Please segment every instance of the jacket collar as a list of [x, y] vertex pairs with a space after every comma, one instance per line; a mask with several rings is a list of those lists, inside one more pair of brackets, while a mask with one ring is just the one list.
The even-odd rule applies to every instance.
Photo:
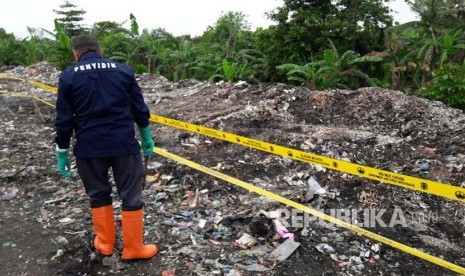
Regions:
[[87, 59], [94, 58], [102, 58], [99, 54], [93, 51], [90, 51], [86, 52], [82, 54], [77, 62], [81, 62]]

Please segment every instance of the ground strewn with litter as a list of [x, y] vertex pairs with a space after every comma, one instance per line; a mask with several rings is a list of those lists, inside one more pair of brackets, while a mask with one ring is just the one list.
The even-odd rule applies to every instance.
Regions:
[[[55, 95], [24, 81], [0, 78], [0, 238], [0, 266], [4, 275], [179, 275], [426, 275], [457, 275], [448, 270], [342, 228], [313, 221], [302, 227], [282, 227], [279, 221], [269, 216], [291, 208], [157, 155], [153, 156], [148, 166], [148, 181], [143, 194], [145, 202], [145, 241], [158, 244], [160, 253], [151, 260], [128, 262], [120, 261], [122, 245], [119, 238], [113, 257], [102, 258], [92, 248], [93, 234], [88, 201], [79, 178], [62, 179], [56, 169], [54, 134], [54, 109], [31, 96], [55, 103]], [[311, 91], [305, 88], [282, 84], [212, 83], [189, 80], [173, 83], [162, 77], [144, 74], [137, 77], [151, 113], [333, 158], [458, 186], [465, 185], [465, 117], [462, 111], [397, 91], [377, 88], [364, 88], [352, 91], [344, 90]], [[400, 209], [408, 224], [390, 227], [370, 226], [366, 229], [461, 266], [465, 266], [464, 240], [465, 210], [463, 203], [338, 172], [162, 125], [152, 124], [153, 134], [156, 146], [223, 173], [255, 185], [305, 205], [319, 208], [327, 214], [332, 210], [387, 210], [383, 217], [387, 223], [395, 211]], [[13, 67], [0, 69], [3, 74], [56, 86], [60, 72], [49, 63], [39, 63], [28, 67]], [[311, 185], [321, 188], [321, 194], [317, 196], [310, 192]], [[115, 190], [114, 207], [119, 211], [120, 203]], [[120, 216], [117, 210], [116, 223], [120, 239]]]

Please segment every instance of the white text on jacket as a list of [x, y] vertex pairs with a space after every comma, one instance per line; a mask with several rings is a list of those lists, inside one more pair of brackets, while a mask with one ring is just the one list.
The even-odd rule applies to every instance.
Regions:
[[87, 63], [89, 64], [85, 64], [74, 67], [74, 72], [81, 71], [93, 70], [98, 69], [117, 68], [115, 63]]

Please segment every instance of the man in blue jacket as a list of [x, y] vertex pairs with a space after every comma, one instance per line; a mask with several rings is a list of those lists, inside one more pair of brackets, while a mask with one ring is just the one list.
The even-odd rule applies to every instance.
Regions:
[[143, 167], [139, 144], [135, 137], [135, 124], [137, 125], [141, 136], [141, 145], [144, 156], [151, 155], [154, 147], [149, 124], [150, 112], [145, 102], [140, 88], [135, 79], [133, 71], [125, 65], [102, 58], [102, 51], [96, 38], [90, 35], [79, 35], [72, 40], [73, 54], [77, 63], [69, 67], [60, 75], [56, 108], [57, 112], [55, 120], [58, 168], [62, 176], [71, 178], [68, 150], [73, 132], [75, 132], [75, 143], [73, 152], [76, 158], [77, 170], [89, 197], [94, 230], [96, 234], [94, 245], [97, 251], [104, 255], [112, 255], [116, 236], [111, 194], [112, 186], [109, 180], [109, 169], [112, 169], [115, 183], [122, 203], [122, 223], [123, 245], [122, 259], [126, 260], [151, 258], [157, 254], [158, 250], [154, 244], [143, 245], [143, 202], [141, 198], [141, 185], [143, 181]]

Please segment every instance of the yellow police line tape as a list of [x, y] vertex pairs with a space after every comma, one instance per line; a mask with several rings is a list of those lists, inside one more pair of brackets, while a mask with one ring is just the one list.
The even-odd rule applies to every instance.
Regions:
[[342, 227], [382, 243], [410, 254], [442, 267], [458, 273], [465, 274], [465, 268], [426, 253], [417, 249], [408, 246], [385, 237], [356, 226], [344, 221], [325, 214], [321, 212], [291, 200], [253, 185], [209, 168], [171, 153], [166, 150], [157, 147], [153, 149], [155, 153], [162, 156], [173, 160], [199, 171], [210, 175], [228, 182], [241, 187], [247, 190], [277, 201], [291, 207], [295, 208]]
[[[222, 140], [252, 148], [295, 160], [315, 165], [319, 165], [329, 169], [385, 183], [450, 199], [462, 202], [465, 202], [465, 188], [439, 182], [406, 175], [349, 162], [327, 157], [290, 148], [254, 139], [230, 133], [177, 120], [158, 115], [151, 114], [150, 120], [154, 122], [216, 138]], [[50, 87], [54, 89], [53, 92], [49, 86], [36, 82], [29, 81], [30, 83], [55, 93], [56, 87]], [[19, 80], [24, 80], [19, 78], [9, 76], [4, 74], [0, 74], [9, 78]]]
[[[224, 174], [201, 165], [194, 162], [171, 153], [163, 149], [157, 148], [152, 151], [161, 156], [168, 158], [202, 172], [243, 188], [247, 190], [277, 201], [291, 207], [295, 208], [342, 227], [397, 249], [404, 252], [420, 258], [434, 264], [458, 273], [465, 274], [465, 268], [449, 262], [421, 251], [377, 234], [369, 231], [336, 218], [330, 216], [311, 208], [268, 191], [248, 183]], [[16, 92], [10, 92], [9, 95], [20, 97], [32, 97], [27, 95]], [[54, 107], [54, 105], [41, 99], [41, 102]]]
[[413, 190], [427, 193], [463, 202], [465, 202], [465, 188], [442, 183], [378, 169], [358, 164], [314, 154], [258, 140], [238, 135], [177, 120], [157, 115], [151, 115], [150, 120], [153, 122], [205, 135], [256, 149], [284, 157], [307, 163], [321, 166], [330, 169], [378, 181], [395, 185]]
[[0, 78], [2, 78], [20, 81], [25, 82], [27, 82], [35, 86], [43, 89], [54, 93], [56, 94], [58, 90], [57, 87], [52, 86], [44, 84], [40, 82], [32, 80], [28, 80], [23, 78], [20, 78], [12, 76], [6, 74], [0, 73]]
[[30, 98], [36, 100], [45, 104], [53, 108], [55, 108], [55, 105], [47, 101], [35, 96], [26, 94], [21, 92], [15, 92], [4, 90], [0, 90], [0, 93], [3, 94], [9, 94], [10, 96], [26, 98]]

